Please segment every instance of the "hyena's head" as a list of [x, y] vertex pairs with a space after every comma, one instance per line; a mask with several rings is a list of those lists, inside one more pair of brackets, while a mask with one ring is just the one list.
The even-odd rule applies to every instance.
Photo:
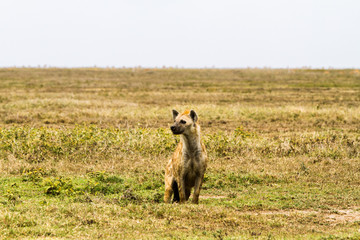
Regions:
[[172, 110], [173, 117], [174, 123], [170, 128], [174, 135], [182, 134], [186, 134], [184, 135], [190, 134], [190, 133], [195, 131], [196, 127], [196, 124], [198, 117], [195, 111], [193, 110], [186, 110], [181, 114], [177, 111], [176, 110]]

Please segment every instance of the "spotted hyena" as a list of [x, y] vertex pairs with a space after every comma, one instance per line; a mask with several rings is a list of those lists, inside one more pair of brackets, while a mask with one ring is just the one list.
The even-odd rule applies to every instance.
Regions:
[[201, 141], [200, 128], [198, 121], [198, 116], [194, 110], [186, 110], [180, 115], [176, 110], [172, 110], [174, 123], [170, 128], [174, 135], [180, 135], [180, 141], [172, 157], [167, 164], [165, 174], [165, 190], [164, 201], [168, 204], [171, 200], [172, 194], [174, 194], [173, 201], [183, 203], [189, 199], [191, 193], [191, 189], [194, 188], [194, 193], [192, 202], [198, 204], [200, 191], [207, 165], [207, 155], [205, 147]]

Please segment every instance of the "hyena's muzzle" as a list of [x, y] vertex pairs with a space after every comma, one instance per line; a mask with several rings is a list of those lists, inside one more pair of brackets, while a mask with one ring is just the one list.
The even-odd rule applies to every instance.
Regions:
[[170, 128], [173, 134], [178, 135], [183, 133], [185, 129], [185, 128], [176, 124], [174, 126], [173, 124]]

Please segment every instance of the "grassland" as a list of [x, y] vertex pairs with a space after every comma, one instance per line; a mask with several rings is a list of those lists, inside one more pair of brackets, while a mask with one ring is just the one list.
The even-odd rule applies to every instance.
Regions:
[[[187, 70], [180, 69], [43, 69], [9, 68], [0, 70], [0, 239], [157, 239], [161, 238], [220, 239], [360, 239], [360, 71], [355, 69], [343, 70], [325, 70], [291, 69], [287, 70], [249, 69], [218, 70], [214, 69]], [[202, 126], [203, 138], [208, 150], [209, 163], [199, 205], [165, 205], [162, 200], [164, 167], [178, 140], [169, 131], [172, 108], [180, 110], [191, 108], [197, 111]]]

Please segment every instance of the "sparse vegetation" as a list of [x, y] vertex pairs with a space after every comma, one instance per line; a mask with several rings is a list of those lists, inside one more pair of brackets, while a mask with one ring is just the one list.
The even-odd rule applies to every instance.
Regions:
[[[207, 70], [153, 69], [12, 69], [0, 69], [0, 239], [53, 239], [139, 239], [155, 238], [248, 239], [359, 239], [360, 202], [360, 70], [316, 70], [300, 69], [278, 70], [261, 69]], [[169, 131], [172, 109], [194, 108], [199, 115], [204, 141], [208, 149], [209, 161], [199, 205], [167, 205], [163, 203], [165, 165], [179, 140]]]

